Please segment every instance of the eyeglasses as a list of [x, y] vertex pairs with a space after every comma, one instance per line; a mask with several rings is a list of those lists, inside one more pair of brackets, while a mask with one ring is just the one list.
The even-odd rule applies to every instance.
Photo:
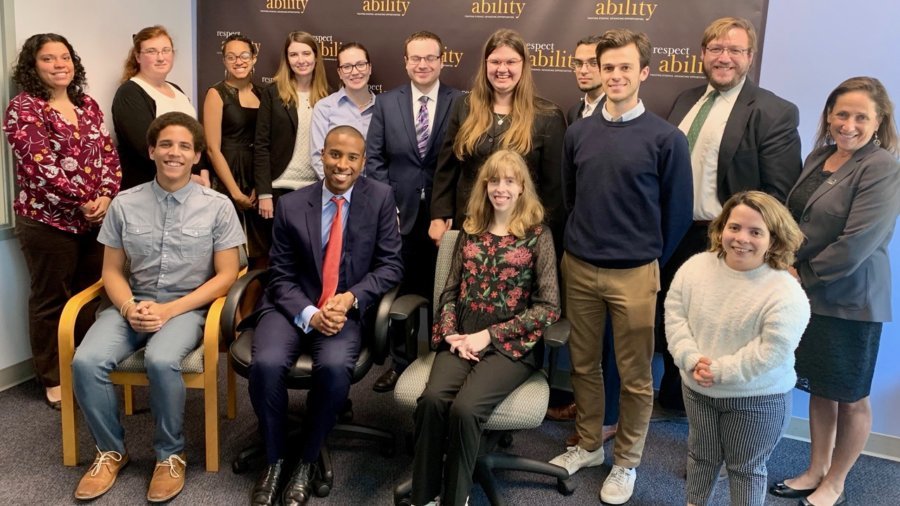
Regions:
[[419, 56], [415, 55], [413, 56], [407, 56], [406, 58], [407, 62], [417, 65], [424, 61], [429, 64], [432, 64], [440, 60], [441, 57], [439, 55], [435, 55]]
[[344, 74], [350, 74], [354, 70], [361, 72], [365, 71], [369, 67], [369, 62], [358, 62], [354, 64], [344, 64], [338, 66], [339, 71]]
[[494, 67], [498, 68], [504, 65], [507, 67], [513, 67], [523, 62], [522, 58], [518, 58], [514, 59], [504, 60], [492, 59], [486, 60], [488, 65]]
[[569, 67], [575, 71], [579, 70], [584, 67], [586, 67], [589, 69], [598, 69], [598, 60], [594, 58], [584, 61], [576, 59], [571, 60]]
[[728, 55], [734, 57], [739, 56], [750, 53], [750, 48], [742, 48], [714, 46], [705, 47], [705, 51], [712, 55], [717, 56], [721, 55], [727, 51]]
[[224, 56], [225, 61], [229, 63], [234, 63], [239, 59], [244, 62], [249, 62], [252, 58], [252, 54], [249, 52], [243, 52], [236, 55], [232, 53], [229, 53]]
[[140, 51], [141, 54], [153, 57], [155, 57], [158, 55], [168, 56], [174, 53], [174, 49], [170, 47], [165, 47], [161, 49], [153, 48], [144, 49]]

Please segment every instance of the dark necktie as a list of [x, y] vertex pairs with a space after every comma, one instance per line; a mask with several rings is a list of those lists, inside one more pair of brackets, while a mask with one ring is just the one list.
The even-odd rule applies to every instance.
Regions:
[[719, 93], [716, 89], [711, 93], [710, 93], [705, 101], [701, 106], [689, 129], [687, 136], [690, 151], [692, 152], [700, 132], [704, 123], [707, 118], [716, 98], [718, 97]]
[[429, 121], [429, 115], [427, 105], [429, 99], [426, 95], [419, 98], [420, 106], [417, 116], [415, 125], [417, 138], [417, 146], [420, 157], [424, 158], [427, 149], [429, 137], [428, 127]]
[[336, 292], [338, 284], [340, 267], [340, 261], [342, 250], [343, 235], [342, 218], [342, 207], [345, 201], [343, 197], [335, 196], [330, 199], [336, 206], [336, 211], [331, 226], [329, 240], [325, 250], [322, 270], [323, 284], [322, 294], [316, 306], [321, 308], [326, 300], [333, 296]]

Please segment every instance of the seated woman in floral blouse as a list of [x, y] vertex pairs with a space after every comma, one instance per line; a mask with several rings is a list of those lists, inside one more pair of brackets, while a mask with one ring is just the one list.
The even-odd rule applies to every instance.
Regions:
[[431, 346], [437, 353], [425, 391], [419, 399], [415, 415], [416, 420], [412, 504], [421, 505], [434, 501], [444, 485], [441, 504], [451, 506], [465, 504], [470, 490], [483, 425], [498, 404], [529, 377], [538, 364], [531, 351], [541, 338], [544, 329], [558, 319], [560, 314], [556, 264], [552, 236], [543, 223], [544, 213], [524, 160], [515, 151], [501, 150], [492, 155], [480, 169], [468, 203], [467, 212], [443, 293], [440, 297]]

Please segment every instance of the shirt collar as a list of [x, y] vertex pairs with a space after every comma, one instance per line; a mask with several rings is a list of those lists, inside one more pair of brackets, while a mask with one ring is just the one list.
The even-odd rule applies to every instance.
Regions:
[[[344, 87], [342, 85], [337, 92], [337, 102], [347, 102], [355, 108], [357, 107], [347, 94]], [[363, 109], [359, 109], [362, 111], [367, 109], [374, 105], [375, 96], [370, 90], [369, 92], [370, 99], [367, 103]]]
[[623, 114], [620, 118], [616, 119], [605, 109], [605, 102], [597, 105], [600, 109], [604, 118], [608, 121], [613, 122], [626, 122], [637, 118], [645, 112], [645, 107], [639, 98], [637, 105]]
[[[323, 182], [322, 185], [322, 204], [323, 208], [335, 195], [335, 194], [331, 192]], [[340, 196], [344, 199], [347, 204], [350, 204], [352, 192], [355, 184]]]
[[427, 96], [432, 103], [436, 103], [437, 99], [437, 92], [440, 84], [440, 80], [434, 82], [432, 86], [426, 93], [422, 93], [415, 85], [411, 83], [411, 86], [413, 103], [418, 103], [421, 96]]
[[162, 202], [169, 194], [179, 203], [183, 203], [193, 190], [195, 184], [193, 181], [189, 181], [185, 186], [174, 192], [168, 192], [159, 185], [155, 178], [151, 182], [151, 188], [158, 201]]
[[[726, 91], [719, 91], [719, 97], [727, 102], [731, 103], [735, 101], [737, 97], [740, 93], [746, 81], [746, 75], [739, 83], [730, 89]], [[716, 90], [709, 84], [704, 94], [700, 99], [705, 99], [711, 93]]]

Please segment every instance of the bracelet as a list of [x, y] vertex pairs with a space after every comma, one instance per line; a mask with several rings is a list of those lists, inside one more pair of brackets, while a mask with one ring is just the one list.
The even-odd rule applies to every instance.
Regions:
[[136, 304], [135, 297], [132, 296], [131, 298], [125, 301], [122, 305], [119, 310], [120, 314], [123, 318], [127, 318], [127, 312], [131, 305], [132, 305]]

